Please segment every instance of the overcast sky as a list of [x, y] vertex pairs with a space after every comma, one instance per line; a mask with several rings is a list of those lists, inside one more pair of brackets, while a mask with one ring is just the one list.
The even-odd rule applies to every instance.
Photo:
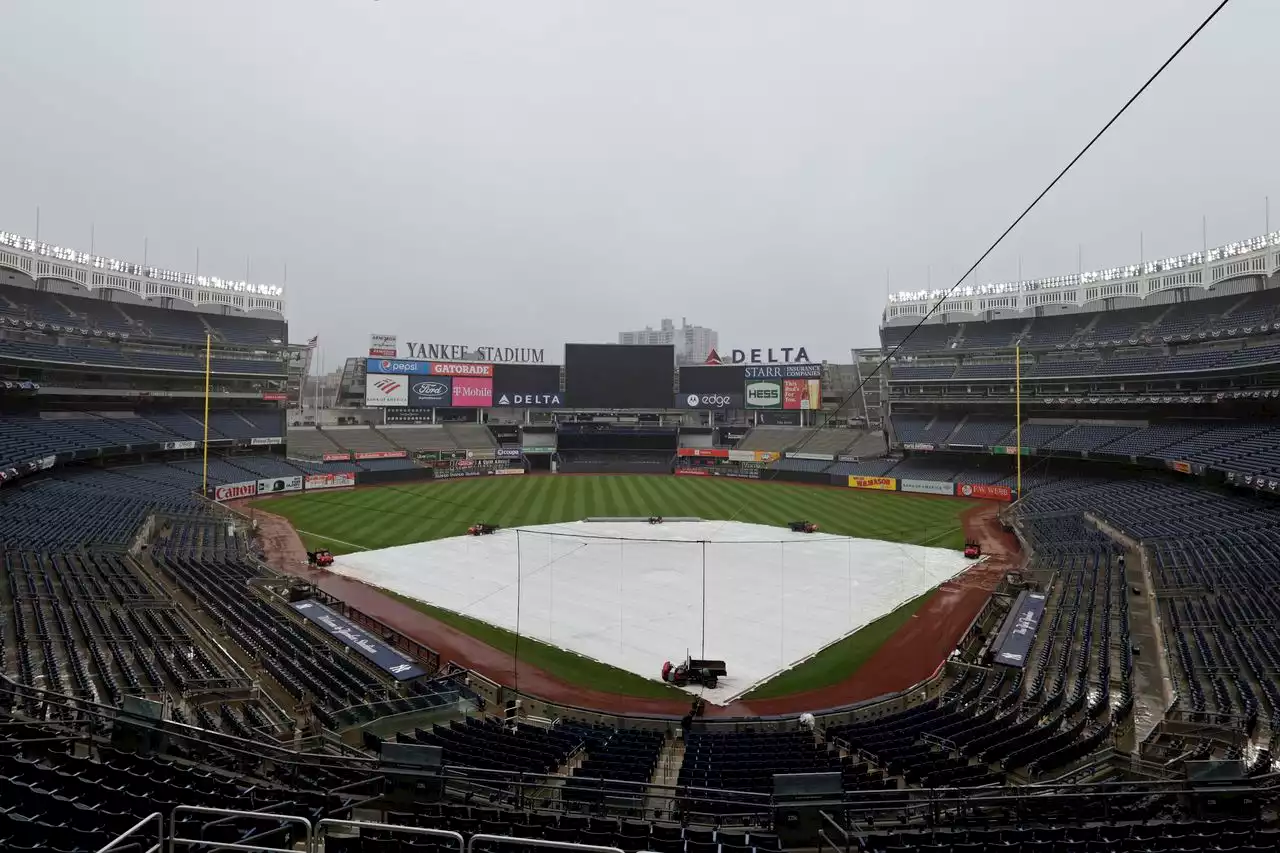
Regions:
[[[94, 226], [97, 252], [140, 262], [145, 235], [151, 263], [189, 271], [225, 276], [280, 283], [287, 262], [288, 318], [295, 343], [319, 333], [328, 365], [365, 347], [370, 332], [449, 343], [544, 347], [559, 362], [564, 341], [612, 341], [618, 332], [681, 317], [719, 330], [722, 348], [805, 345], [815, 358], [846, 359], [850, 346], [873, 344], [887, 290], [949, 285], [1207, 13], [1212, 0], [893, 0], [646, 0], [450, 0], [4, 0], [3, 12], [0, 228], [34, 236], [37, 205], [43, 239], [87, 250]], [[1267, 195], [1280, 203], [1274, 82], [1280, 78], [1280, 2], [1236, 0], [978, 273], [981, 281], [1030, 277], [1076, 272], [1078, 245], [1087, 269], [1138, 261], [1140, 232], [1148, 259], [1199, 249], [1204, 215], [1211, 245], [1264, 232]]]

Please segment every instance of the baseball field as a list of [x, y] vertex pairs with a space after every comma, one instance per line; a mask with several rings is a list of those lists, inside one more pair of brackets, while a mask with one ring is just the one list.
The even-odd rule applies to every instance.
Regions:
[[[315, 492], [260, 501], [254, 505], [288, 519], [310, 549], [327, 548], [337, 554], [379, 549], [461, 535], [471, 523], [483, 522], [510, 527], [573, 521], [592, 516], [694, 516], [710, 520], [729, 520], [784, 527], [789, 521], [803, 519], [817, 523], [825, 533], [959, 550], [964, 542], [960, 515], [972, 505], [960, 499], [721, 478], [630, 475], [495, 477], [379, 487], [341, 492]], [[397, 595], [401, 601], [497, 649], [566, 682], [622, 695], [656, 698], [672, 696], [672, 687], [521, 636], [472, 618]], [[828, 687], [846, 679], [923, 606], [928, 594], [918, 597], [754, 689], [747, 698], [763, 699]]]

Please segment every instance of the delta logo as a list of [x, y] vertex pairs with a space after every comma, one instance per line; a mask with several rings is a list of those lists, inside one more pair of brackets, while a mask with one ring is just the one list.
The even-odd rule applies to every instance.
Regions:
[[375, 387], [383, 393], [389, 395], [394, 393], [404, 386], [399, 381], [392, 379], [381, 379], [375, 383]]
[[712, 349], [709, 353], [705, 362], [706, 365], [721, 366], [724, 362], [716, 350]]

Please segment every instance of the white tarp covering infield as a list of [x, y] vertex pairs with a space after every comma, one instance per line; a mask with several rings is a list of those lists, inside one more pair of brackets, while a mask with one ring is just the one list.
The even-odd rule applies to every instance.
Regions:
[[658, 681], [663, 661], [680, 662], [687, 655], [725, 660], [729, 675], [705, 698], [721, 704], [963, 571], [970, 564], [958, 551], [820, 534], [800, 534], [765, 525], [710, 521], [651, 524], [631, 522], [578, 522], [502, 530], [483, 537], [464, 536], [339, 556], [332, 571], [503, 628]]

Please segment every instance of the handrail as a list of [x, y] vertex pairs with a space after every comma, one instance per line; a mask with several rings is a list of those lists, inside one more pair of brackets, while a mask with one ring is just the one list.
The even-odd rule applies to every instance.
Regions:
[[317, 823], [314, 844], [314, 848], [317, 852], [328, 828], [333, 827], [339, 828], [370, 829], [379, 831], [411, 834], [446, 839], [456, 842], [458, 853], [465, 853], [466, 841], [460, 833], [453, 831], [385, 823], [325, 818]]
[[557, 850], [581, 851], [581, 853], [625, 853], [620, 848], [559, 841], [487, 834], [474, 834], [467, 840], [466, 853], [473, 853], [476, 842], [487, 842], [491, 844], [513, 844], [526, 848], [539, 848]]
[[284, 823], [301, 824], [304, 829], [303, 850], [311, 850], [313, 846], [313, 830], [311, 821], [304, 817], [264, 812], [196, 806], [179, 805], [175, 807], [170, 816], [170, 831], [168, 845], [168, 853], [175, 853], [176, 844], [191, 844], [220, 849], [254, 851], [254, 853], [296, 853], [295, 847], [270, 847], [229, 842], [212, 842], [206, 839], [191, 839], [179, 837], [177, 833], [177, 821], [179, 813], [219, 815], [226, 817], [250, 817], [260, 820], [274, 820]]
[[108, 853], [128, 840], [154, 820], [156, 823], [157, 839], [155, 844], [147, 849], [144, 853], [159, 853], [163, 847], [164, 839], [164, 828], [163, 815], [158, 811], [143, 818], [130, 828], [102, 847], [98, 849], [97, 853]]

